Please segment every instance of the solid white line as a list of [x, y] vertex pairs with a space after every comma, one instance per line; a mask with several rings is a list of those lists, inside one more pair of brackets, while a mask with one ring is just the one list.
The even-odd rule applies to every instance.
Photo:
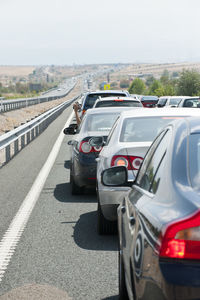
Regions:
[[[31, 188], [14, 218], [11, 223], [8, 229], [5, 233], [0, 243], [0, 283], [2, 280], [5, 272], [7, 268], [11, 258], [13, 254], [27, 223], [33, 209], [38, 199], [46, 180], [51, 169], [54, 163], [59, 151], [64, 137], [63, 130], [62, 130], [57, 139], [46, 161]], [[74, 115], [74, 112], [72, 112], [67, 121], [64, 127], [68, 127]]]

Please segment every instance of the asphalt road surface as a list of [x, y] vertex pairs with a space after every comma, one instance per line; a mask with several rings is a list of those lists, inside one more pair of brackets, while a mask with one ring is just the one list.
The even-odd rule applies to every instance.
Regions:
[[[64, 136], [60, 149], [35, 205], [27, 221], [16, 240], [16, 246], [11, 248], [10, 253], [0, 269], [0, 300], [19, 300], [45, 299], [49, 300], [80, 299], [104, 299], [113, 300], [118, 299], [117, 242], [117, 236], [98, 236], [96, 230], [96, 210], [97, 206], [95, 192], [91, 190], [80, 196], [74, 196], [70, 195], [69, 178], [69, 170], [70, 148], [67, 143], [71, 136]], [[1, 207], [0, 214], [0, 261], [2, 253], [7, 251], [10, 238], [2, 251], [1, 247], [4, 243], [5, 235], [12, 221], [16, 216], [22, 203], [29, 192], [41, 169], [44, 165], [56, 141], [72, 111], [71, 107], [65, 110], [39, 137], [19, 153], [16, 157], [0, 170], [0, 201]], [[17, 226], [14, 222], [13, 236]]]

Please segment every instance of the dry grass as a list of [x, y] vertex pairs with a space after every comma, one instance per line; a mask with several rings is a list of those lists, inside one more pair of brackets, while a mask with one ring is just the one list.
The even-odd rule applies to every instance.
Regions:
[[0, 76], [6, 76], [10, 77], [15, 76], [27, 76], [32, 73], [35, 68], [34, 66], [0, 66]]

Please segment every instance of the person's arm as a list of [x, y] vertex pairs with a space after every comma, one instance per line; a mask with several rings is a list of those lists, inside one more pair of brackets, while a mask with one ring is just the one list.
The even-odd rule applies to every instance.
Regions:
[[78, 112], [79, 108], [79, 104], [77, 103], [76, 102], [73, 106], [73, 108], [74, 110], [77, 123], [78, 127], [80, 125], [81, 121], [81, 119]]

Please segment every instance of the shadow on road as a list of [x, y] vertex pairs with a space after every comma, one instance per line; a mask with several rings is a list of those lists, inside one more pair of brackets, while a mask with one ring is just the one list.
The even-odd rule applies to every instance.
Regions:
[[64, 166], [66, 169], [70, 169], [70, 164], [71, 164], [70, 160], [66, 160], [64, 164]]
[[[89, 250], [114, 251], [118, 251], [117, 235], [115, 235], [101, 236], [97, 234], [96, 226], [97, 220], [97, 216], [96, 211], [92, 211], [94, 212], [89, 212], [81, 215], [74, 228], [74, 235], [73, 235], [75, 243], [81, 248]], [[64, 221], [63, 224], [65, 223]]]
[[97, 201], [96, 198], [95, 190], [89, 190], [91, 189], [86, 190], [84, 194], [80, 195], [71, 195], [70, 187], [70, 183], [61, 183], [63, 184], [58, 184], [54, 190], [54, 196], [57, 200], [61, 202], [72, 203], [85, 203], [89, 202], [90, 203], [94, 203]]

